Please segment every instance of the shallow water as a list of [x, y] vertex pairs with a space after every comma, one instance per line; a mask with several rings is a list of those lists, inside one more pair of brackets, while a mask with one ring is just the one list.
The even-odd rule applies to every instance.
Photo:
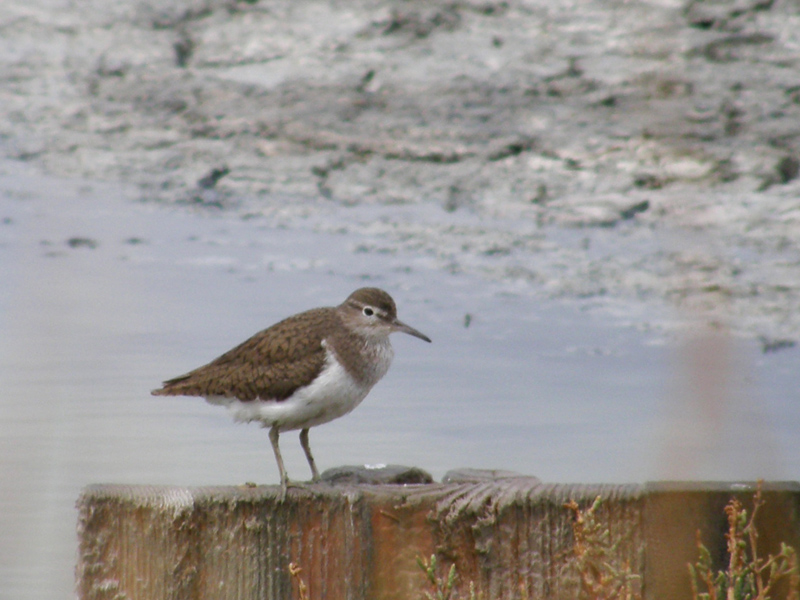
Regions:
[[[797, 452], [800, 411], [796, 381], [797, 348], [762, 355], [758, 343], [714, 333], [694, 339], [651, 324], [683, 319], [655, 301], [543, 300], [533, 283], [484, 281], [474, 275], [446, 271], [425, 253], [362, 250], [387, 245], [383, 238], [320, 231], [313, 220], [275, 223], [263, 218], [244, 219], [224, 212], [137, 202], [133, 190], [116, 186], [45, 178], [16, 163], [2, 163], [0, 213], [0, 357], [0, 482], [0, 598], [70, 598], [75, 549], [75, 501], [82, 486], [98, 482], [199, 485], [277, 482], [277, 472], [265, 432], [252, 425], [234, 425], [223, 411], [195, 398], [153, 398], [148, 392], [162, 380], [195, 368], [284, 316], [314, 306], [337, 303], [358, 286], [385, 287], [397, 300], [400, 317], [433, 338], [431, 346], [408, 336], [395, 335], [396, 360], [390, 372], [353, 414], [312, 431], [311, 439], [320, 469], [346, 464], [394, 463], [421, 466], [439, 478], [451, 467], [514, 469], [553, 482], [641, 482], [655, 478], [800, 479], [800, 456]], [[289, 475], [307, 479], [307, 467], [295, 433], [281, 437]], [[367, 209], [352, 208], [330, 218], [343, 220], [377, 218]]]

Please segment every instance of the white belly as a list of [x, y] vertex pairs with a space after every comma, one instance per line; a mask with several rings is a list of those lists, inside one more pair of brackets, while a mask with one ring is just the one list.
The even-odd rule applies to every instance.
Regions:
[[320, 376], [309, 385], [299, 389], [290, 397], [282, 401], [268, 400], [257, 400], [246, 402], [233, 398], [216, 396], [205, 398], [209, 403], [227, 406], [228, 410], [236, 421], [245, 422], [258, 421], [269, 427], [277, 425], [280, 431], [286, 431], [312, 427], [325, 423], [348, 414], [360, 404], [374, 385], [387, 371], [392, 358], [391, 346], [387, 352], [382, 352], [373, 377], [363, 382], [356, 380], [329, 354], [325, 367]]

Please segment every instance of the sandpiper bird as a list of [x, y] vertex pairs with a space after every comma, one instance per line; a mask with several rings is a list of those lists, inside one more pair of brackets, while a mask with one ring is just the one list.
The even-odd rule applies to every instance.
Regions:
[[269, 436], [280, 473], [283, 496], [289, 482], [279, 447], [279, 433], [300, 429], [300, 440], [312, 473], [312, 482], [320, 478], [308, 441], [309, 428], [325, 423], [349, 413], [365, 398], [373, 386], [386, 374], [393, 357], [389, 335], [397, 330], [430, 342], [427, 336], [398, 320], [395, 302], [387, 292], [376, 288], [362, 288], [355, 291], [339, 306], [312, 309], [290, 317], [266, 329], [204, 366], [165, 382], [161, 389], [153, 390], [152, 395], [169, 395], [202, 396], [210, 403], [226, 406], [236, 421], [260, 421], [263, 427], [270, 427]]

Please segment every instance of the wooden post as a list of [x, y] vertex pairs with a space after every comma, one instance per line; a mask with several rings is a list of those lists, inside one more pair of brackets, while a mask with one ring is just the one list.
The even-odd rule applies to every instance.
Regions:
[[[698, 562], [697, 533], [717, 561], [717, 568], [727, 568], [727, 542], [728, 522], [724, 509], [732, 497], [737, 497], [751, 514], [755, 483], [689, 482], [652, 482], [646, 485], [643, 527], [646, 544], [645, 579], [648, 598], [690, 598], [690, 582], [687, 564]], [[780, 553], [780, 542], [785, 542], [800, 552], [800, 482], [774, 482], [763, 485], [763, 497], [766, 502], [760, 510], [757, 525], [759, 536], [758, 552], [761, 558]]]
[[[506, 477], [502, 479], [443, 484], [407, 485], [308, 485], [291, 489], [283, 503], [275, 486], [194, 488], [99, 485], [87, 487], [78, 501], [79, 523], [78, 593], [81, 600], [229, 600], [298, 599], [297, 581], [290, 575], [290, 562], [299, 566], [311, 600], [417, 600], [432, 590], [416, 560], [437, 554], [439, 575], [444, 580], [452, 563], [457, 568], [457, 598], [469, 598], [470, 582], [485, 600], [577, 598], [580, 582], [572, 528], [573, 513], [563, 505], [572, 499], [585, 509], [600, 495], [603, 500], [595, 515], [618, 559], [639, 581], [645, 598], [690, 598], [686, 563], [696, 560], [696, 530], [700, 528], [712, 555], [724, 553], [726, 522], [722, 507], [735, 494], [749, 509], [754, 489], [753, 484], [544, 485], [534, 478]], [[800, 483], [765, 484], [766, 504], [759, 528], [769, 552], [782, 540], [800, 549]]]

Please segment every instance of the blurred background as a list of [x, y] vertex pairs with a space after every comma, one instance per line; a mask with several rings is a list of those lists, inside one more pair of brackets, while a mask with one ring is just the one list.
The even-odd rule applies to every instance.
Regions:
[[[89, 483], [205, 485], [279, 481], [266, 433], [253, 425], [234, 425], [224, 411], [197, 398], [154, 398], [148, 393], [163, 380], [199, 366], [283, 317], [312, 307], [338, 304], [358, 286], [382, 286], [396, 299], [400, 318], [432, 337], [433, 345], [396, 335], [394, 366], [355, 413], [311, 432], [319, 467], [385, 463], [420, 466], [439, 479], [452, 467], [499, 468], [535, 475], [548, 482], [642, 482], [659, 479], [800, 480], [797, 340], [800, 335], [800, 174], [797, 35], [800, 13], [791, 3], [639, 2], [234, 2], [88, 2], [7, 0], [0, 9], [0, 384], [0, 599], [72, 598], [77, 495]], [[290, 476], [302, 480], [310, 474], [295, 434], [286, 434], [281, 443]]]

